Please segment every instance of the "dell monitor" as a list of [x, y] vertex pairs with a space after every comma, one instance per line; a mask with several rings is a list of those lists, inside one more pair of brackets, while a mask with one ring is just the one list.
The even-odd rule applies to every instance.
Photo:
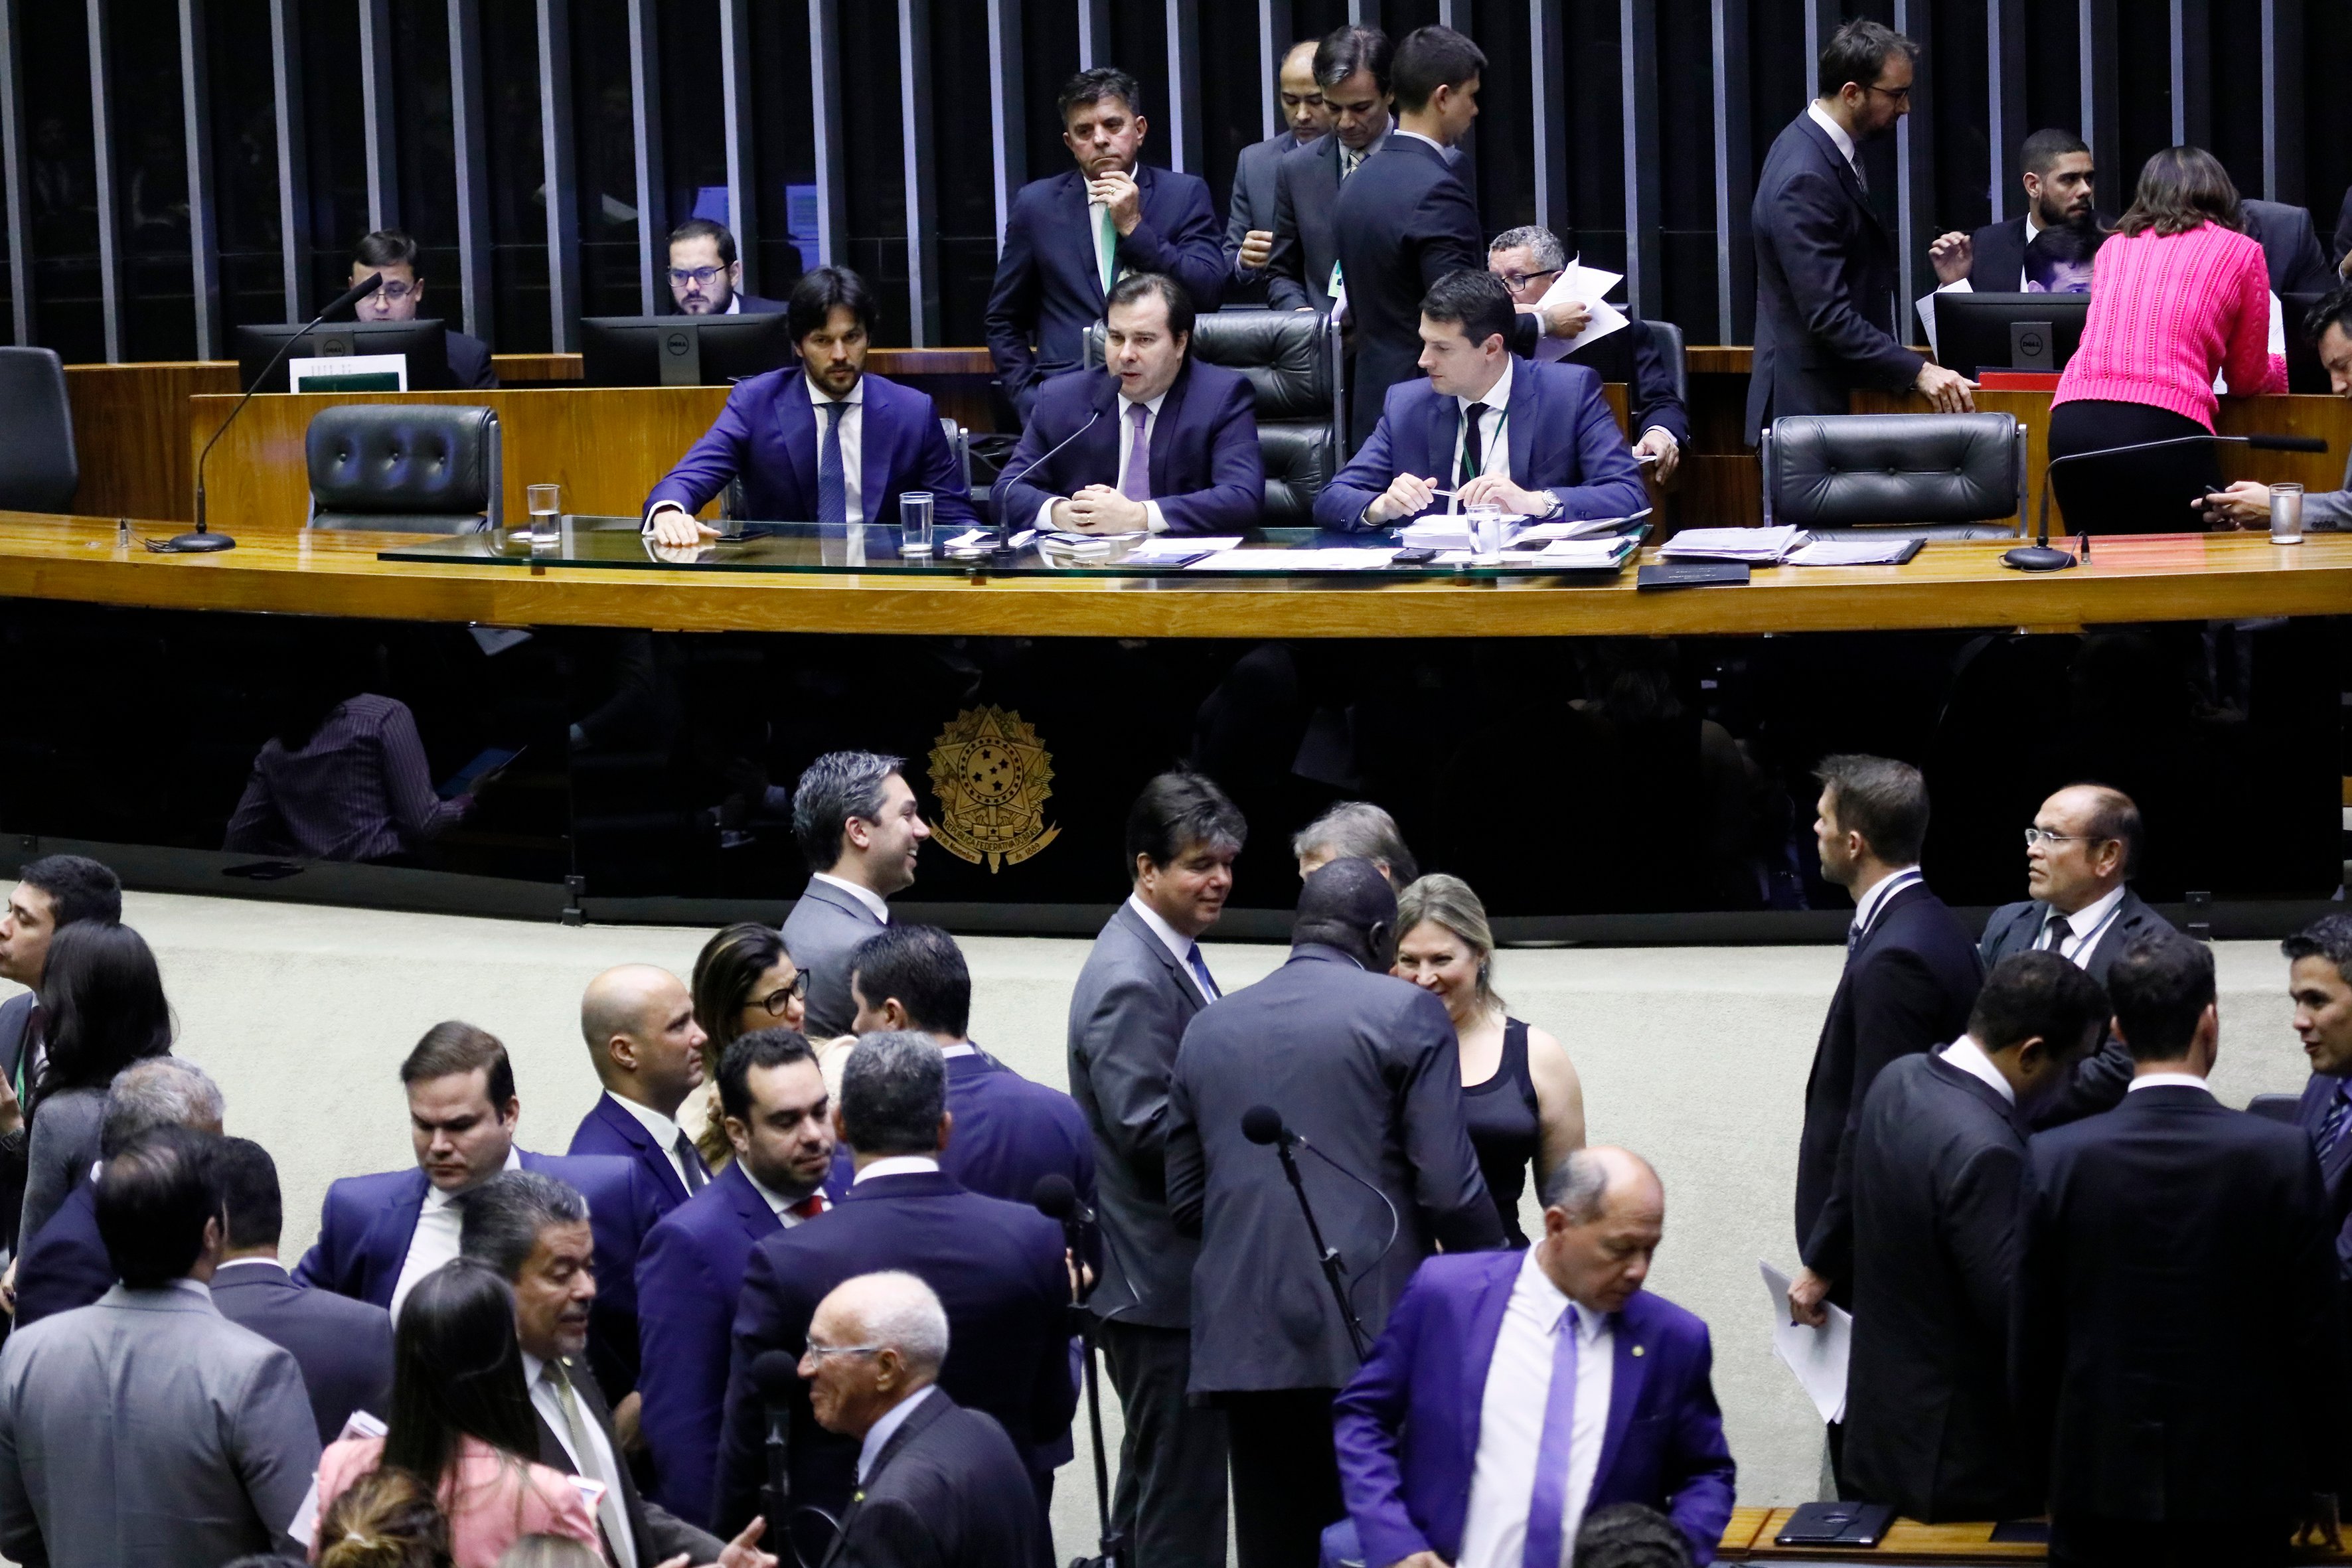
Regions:
[[784, 313], [601, 317], [583, 318], [583, 380], [588, 386], [723, 385], [793, 363], [797, 354]]
[[410, 391], [447, 390], [456, 386], [448, 364], [445, 326], [439, 320], [327, 322], [306, 330], [301, 324], [245, 324], [235, 328], [234, 345], [239, 367], [240, 390], [281, 393], [289, 391], [289, 368], [281, 363], [262, 383], [261, 373], [289, 338], [297, 340], [289, 358], [403, 354], [407, 358], [406, 386]]
[[2079, 345], [2091, 300], [2088, 293], [1967, 292], [1950, 291], [1932, 295], [1937, 326], [1937, 358], [1940, 364], [1973, 380], [1982, 369], [2011, 369], [2052, 372], [2062, 371]]

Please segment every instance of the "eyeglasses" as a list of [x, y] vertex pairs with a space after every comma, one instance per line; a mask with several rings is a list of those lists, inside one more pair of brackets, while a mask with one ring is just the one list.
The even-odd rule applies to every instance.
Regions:
[[694, 268], [670, 268], [667, 275], [674, 285], [684, 286], [689, 283], [696, 283], [708, 288], [722, 276], [724, 268], [713, 267]]
[[1870, 85], [1865, 87], [1865, 91], [1879, 93], [1899, 101], [1907, 103], [1911, 98], [1913, 89], [1909, 87], [1893, 89]]
[[420, 285], [399, 281], [386, 281], [378, 288], [377, 293], [384, 299], [396, 301], [406, 298], [419, 289]]
[[821, 1344], [812, 1340], [805, 1342], [804, 1359], [820, 1363], [830, 1357], [850, 1355], [867, 1355], [878, 1353], [888, 1347], [876, 1344], [850, 1346], [829, 1346]]
[[758, 1002], [771, 1016], [781, 1016], [787, 1011], [789, 1002], [795, 998], [805, 999], [809, 984], [809, 973], [801, 970], [792, 981]]
[[2073, 836], [2055, 833], [2035, 827], [2028, 827], [2023, 830], [2025, 842], [2029, 847], [2045, 844], [2054, 845], [2071, 842], [2095, 843], [2108, 841], [2089, 835]]
[[1565, 268], [1557, 268], [1527, 273], [1510, 272], [1498, 275], [1508, 289], [1515, 293], [1524, 289], [1531, 282], [1543, 278], [1557, 276]]

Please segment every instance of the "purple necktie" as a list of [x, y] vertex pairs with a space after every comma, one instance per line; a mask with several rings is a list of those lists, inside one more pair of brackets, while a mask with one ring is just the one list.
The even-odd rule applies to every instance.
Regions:
[[1133, 434], [1127, 467], [1120, 488], [1121, 493], [1132, 501], [1146, 502], [1152, 499], [1149, 470], [1150, 448], [1149, 422], [1151, 411], [1147, 404], [1136, 403], [1129, 405]]
[[1523, 1568], [1559, 1568], [1563, 1553], [1563, 1529], [1576, 1396], [1579, 1330], [1573, 1304], [1563, 1309], [1557, 1329], [1551, 1376], [1538, 1455], [1523, 1553]]

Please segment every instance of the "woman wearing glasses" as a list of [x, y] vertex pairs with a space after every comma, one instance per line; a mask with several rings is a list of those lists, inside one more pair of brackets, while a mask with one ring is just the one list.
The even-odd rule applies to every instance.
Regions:
[[690, 987], [695, 1016], [707, 1036], [702, 1050], [708, 1090], [704, 1130], [697, 1141], [698, 1150], [715, 1174], [734, 1154], [721, 1127], [717, 1100], [719, 1066], [727, 1047], [745, 1033], [777, 1026], [796, 1029], [803, 1027], [808, 977], [794, 964], [777, 929], [752, 921], [724, 927], [707, 942], [694, 964]]

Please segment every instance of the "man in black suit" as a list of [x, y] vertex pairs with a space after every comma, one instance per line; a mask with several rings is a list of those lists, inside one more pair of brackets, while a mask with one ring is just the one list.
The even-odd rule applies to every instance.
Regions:
[[2044, 128], [2027, 136], [2019, 154], [2027, 209], [2017, 217], [1975, 229], [1974, 234], [1948, 231], [1932, 242], [1928, 257], [1940, 283], [1948, 287], [1966, 283], [1971, 291], [2019, 292], [2027, 285], [2026, 247], [2039, 233], [2067, 226], [2095, 226], [2095, 161], [2087, 143], [2073, 132]]
[[[942, 1299], [956, 1338], [940, 1373], [945, 1389], [1003, 1424], [1027, 1475], [1041, 1549], [1051, 1549], [1047, 1510], [1054, 1474], [1045, 1456], [1066, 1439], [1077, 1398], [1069, 1353], [1070, 1279], [1062, 1226], [1032, 1207], [971, 1193], [941, 1171], [940, 1155], [950, 1138], [945, 1064], [938, 1044], [926, 1036], [902, 1031], [861, 1038], [844, 1068], [835, 1124], [855, 1157], [856, 1181], [838, 1205], [806, 1224], [763, 1238], [747, 1268], [735, 1320], [716, 1496], [721, 1529], [753, 1516], [765, 1474], [766, 1412], [753, 1366], [767, 1351], [803, 1356], [814, 1312], [832, 1288], [860, 1274], [900, 1268], [919, 1276]], [[792, 1486], [795, 1500], [836, 1514], [852, 1500], [856, 1457], [847, 1443], [822, 1433], [796, 1390], [790, 1408]]]
[[[34, 1054], [40, 1045], [43, 1029], [37, 994], [52, 936], [64, 926], [89, 918], [114, 924], [121, 920], [121, 892], [119, 877], [100, 862], [80, 856], [52, 854], [26, 865], [0, 913], [0, 978], [28, 988], [0, 1004], [0, 1140], [20, 1140], [25, 1136], [21, 1102], [30, 1082]], [[30, 1239], [17, 1237], [25, 1180], [22, 1158], [0, 1161], [0, 1244], [13, 1254]]]
[[2338, 280], [2322, 248], [2309, 208], [2289, 204], [2246, 197], [2240, 205], [2246, 232], [2263, 245], [2273, 292], [2281, 296], [2326, 294]]
[[225, 1316], [292, 1352], [301, 1370], [322, 1444], [337, 1439], [354, 1409], [389, 1418], [394, 1332], [390, 1314], [378, 1306], [295, 1285], [278, 1259], [283, 1202], [276, 1166], [268, 1151], [250, 1140], [226, 1137], [215, 1149], [214, 1169], [226, 1215], [226, 1252], [210, 1283], [214, 1303]]
[[948, 1313], [937, 1295], [913, 1273], [885, 1271], [858, 1276], [836, 1287], [819, 1303], [810, 1323], [800, 1366], [817, 1423], [859, 1446], [856, 1491], [824, 1564], [849, 1568], [1001, 1568], [1035, 1560], [1041, 1544], [1038, 1520], [1025, 1503], [1021, 1458], [1002, 1426], [985, 1413], [961, 1407], [937, 1385], [951, 1343]]
[[2053, 1564], [2246, 1564], [2282, 1561], [2296, 1526], [2320, 1525], [2333, 1545], [2346, 1394], [2336, 1276], [2320, 1171], [2302, 1130], [2221, 1107], [2205, 1085], [2219, 1048], [2213, 956], [2204, 944], [2163, 931], [2132, 942], [2108, 972], [2114, 1027], [2137, 1064], [2132, 1088], [2116, 1110], [2038, 1135], [2033, 1143], [2035, 1200], [2028, 1226], [2015, 1378], [2026, 1433], [2047, 1448]]
[[1277, 168], [1284, 156], [1325, 136], [1332, 130], [1332, 117], [1314, 70], [1318, 41], [1310, 38], [1296, 43], [1282, 59], [1277, 77], [1278, 99], [1286, 126], [1280, 133], [1243, 148], [1236, 160], [1223, 249], [1228, 269], [1223, 299], [1226, 305], [1267, 303], [1268, 266], [1278, 228]]
[[586, 1363], [589, 1321], [598, 1287], [587, 1201], [566, 1183], [539, 1171], [509, 1171], [470, 1192], [464, 1204], [460, 1256], [493, 1268], [514, 1289], [518, 1334], [529, 1396], [539, 1424], [539, 1462], [565, 1474], [594, 1480], [604, 1489], [595, 1508], [607, 1561], [620, 1568], [651, 1568], [682, 1552], [694, 1564], [718, 1563], [723, 1568], [775, 1568], [778, 1558], [757, 1548], [765, 1522], [754, 1517], [730, 1543], [722, 1542], [641, 1496], [626, 1459], [627, 1445], [614, 1428], [613, 1415]]
[[1856, 904], [1844, 971], [1829, 1007], [1808, 1081], [1797, 1173], [1795, 1221], [1802, 1268], [1790, 1286], [1790, 1307], [1797, 1320], [1817, 1325], [1826, 1320], [1825, 1300], [1851, 1305], [1853, 1145], [1863, 1106], [1878, 1071], [1903, 1056], [1933, 1049], [1958, 1037], [1965, 1027], [1983, 975], [1979, 956], [1954, 914], [1927, 886], [1916, 866], [1930, 805], [1919, 771], [1901, 762], [1859, 755], [1833, 755], [1822, 761], [1815, 828], [1822, 877], [1850, 891]]
[[1303, 1175], [1323, 1234], [1349, 1274], [1349, 1297], [1368, 1334], [1377, 1336], [1418, 1265], [1440, 1247], [1458, 1252], [1500, 1246], [1504, 1233], [1465, 1131], [1454, 1030], [1432, 994], [1386, 974], [1395, 949], [1396, 896], [1370, 860], [1335, 859], [1304, 879], [1289, 960], [1270, 977], [1205, 1007], [1186, 1028], [1170, 1089], [1166, 1192], [1177, 1227], [1202, 1237], [1192, 1278], [1192, 1395], [1220, 1402], [1229, 1413], [1235, 1535], [1244, 1564], [1313, 1563], [1322, 1530], [1344, 1515], [1332, 1435], [1331, 1402], [1359, 1364], [1277, 1154], [1244, 1137], [1245, 1111], [1269, 1105], [1326, 1159], [1303, 1161]]
[[[355, 318], [363, 321], [403, 321], [419, 318], [425, 286], [418, 271], [419, 247], [415, 239], [401, 230], [386, 229], [367, 234], [356, 247], [349, 281], [354, 285], [379, 272], [385, 278], [381, 289], [357, 302]], [[488, 344], [444, 322], [449, 385], [460, 390], [495, 389], [499, 384]]]
[[776, 314], [786, 310], [784, 302], [747, 293], [741, 289], [741, 267], [734, 237], [726, 226], [709, 219], [693, 218], [673, 229], [667, 240], [667, 283], [676, 313], [689, 315]]
[[2032, 1477], [2022, 1474], [2007, 1379], [2025, 1198], [2030, 1194], [2029, 1119], [2037, 1104], [2065, 1085], [2075, 1064], [2096, 1045], [2107, 1019], [2106, 997], [2095, 981], [2053, 952], [2024, 952], [2003, 960], [1986, 978], [1964, 1035], [1939, 1053], [1907, 1056], [1885, 1067], [1866, 1096], [1854, 1146], [1853, 1325], [1841, 1477], [1850, 1495], [1895, 1506], [1903, 1516], [1931, 1521], [2021, 1517], [2040, 1511]]
[[1071, 1092], [1092, 1131], [1099, 1198], [1097, 1205], [1105, 1258], [1089, 1305], [1125, 1421], [1112, 1528], [1126, 1538], [1136, 1568], [1179, 1568], [1225, 1562], [1227, 1429], [1223, 1411], [1190, 1404], [1192, 1275], [1200, 1243], [1178, 1232], [1168, 1209], [1166, 1182], [1171, 1085], [1181, 1039], [1192, 1019], [1221, 994], [1197, 943], [1222, 914], [1247, 829], [1241, 814], [1212, 781], [1187, 771], [1152, 778], [1130, 806], [1124, 836], [1133, 890], [1101, 930], [1074, 988], [1067, 1025], [1067, 1076]]
[[1386, 34], [1375, 26], [1349, 23], [1335, 29], [1317, 44], [1312, 70], [1332, 120], [1330, 132], [1284, 155], [1276, 166], [1276, 233], [1267, 265], [1267, 302], [1276, 309], [1326, 310], [1331, 306], [1330, 287], [1338, 254], [1334, 220], [1339, 188], [1389, 139], [1391, 130], [1393, 47]]
[[[2130, 797], [2108, 786], [2083, 783], [2062, 789], [2043, 802], [2026, 835], [2029, 900], [2001, 906], [1989, 919], [1978, 949], [1987, 970], [2010, 954], [2036, 949], [2055, 951], [2102, 984], [2116, 958], [2133, 939], [2150, 931], [2172, 928], [2127, 885], [2140, 858], [2144, 834], [2140, 813]], [[2120, 1101], [2132, 1079], [2131, 1058], [2111, 1036], [2078, 1067], [2064, 1090], [2042, 1102], [2032, 1122], [2039, 1130], [2112, 1108]]]
[[[2293, 1023], [2313, 1071], [2297, 1107], [2297, 1123], [2310, 1138], [2324, 1178], [2332, 1214], [2342, 1217], [2352, 1205], [2352, 915], [2326, 916], [2283, 942], [2283, 952], [2290, 961], [2290, 998], [2294, 1005]], [[2336, 1225], [2336, 1252], [2340, 1277], [2352, 1282], [2352, 1217]]]
[[1745, 422], [1751, 437], [1780, 416], [1848, 413], [1849, 395], [1856, 386], [1916, 390], [1943, 412], [1972, 409], [1969, 383], [1906, 348], [1897, 337], [1896, 265], [1893, 238], [1869, 199], [1857, 155], [1860, 145], [1891, 132], [1908, 109], [1917, 50], [1913, 41], [1872, 20], [1853, 20], [1840, 27], [1822, 54], [1818, 79], [1820, 96], [1774, 140], [1757, 184], [1751, 218], [1758, 258], [1755, 362]]

